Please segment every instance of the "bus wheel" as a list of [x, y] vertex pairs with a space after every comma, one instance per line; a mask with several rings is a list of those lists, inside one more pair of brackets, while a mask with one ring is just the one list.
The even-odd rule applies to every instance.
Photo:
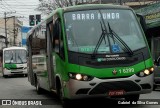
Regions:
[[7, 75], [3, 75], [4, 79], [5, 78], [9, 77]]
[[38, 80], [36, 80], [36, 88], [37, 94], [42, 94], [43, 91], [39, 84]]
[[63, 91], [61, 90], [63, 90], [60, 83], [58, 83], [57, 86], [57, 93], [58, 97], [60, 100], [63, 107], [64, 108], [69, 108], [70, 104], [69, 105], [70, 101], [69, 99], [64, 99], [63, 95]]
[[139, 96], [141, 95], [138, 94], [134, 94], [136, 95], [129, 95], [125, 96], [125, 100], [128, 101], [138, 101], [139, 100]]
[[8, 77], [8, 75], [4, 75], [3, 73], [3, 77], [6, 78]]
[[[67, 99], [63, 99], [62, 103], [62, 107], [65, 108], [70, 108], [71, 106], [71, 100]], [[73, 103], [72, 102], [72, 104], [73, 104]]]

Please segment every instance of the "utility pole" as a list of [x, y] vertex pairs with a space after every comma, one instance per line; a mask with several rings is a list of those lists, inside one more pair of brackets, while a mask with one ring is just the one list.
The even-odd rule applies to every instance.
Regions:
[[11, 13], [9, 14], [15, 13], [17, 12], [4, 12], [5, 25], [5, 38], [6, 36], [5, 41], [6, 47], [8, 47], [8, 43], [7, 30], [7, 14]]
[[16, 32], [15, 25], [15, 16], [13, 16], [13, 18], [14, 22], [13, 20], [14, 27], [13, 32], [14, 30], [14, 45], [16, 45], [15, 39], [16, 37], [15, 30]]
[[6, 21], [7, 23], [6, 18], [6, 12], [4, 12], [4, 14], [5, 18], [4, 16], [5, 22], [5, 38], [6, 36], [5, 41], [6, 47], [8, 47], [8, 43], [7, 32]]

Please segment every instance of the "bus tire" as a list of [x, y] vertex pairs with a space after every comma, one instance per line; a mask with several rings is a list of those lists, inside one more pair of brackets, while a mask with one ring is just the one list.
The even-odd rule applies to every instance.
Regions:
[[7, 75], [3, 75], [4, 79], [5, 78], [9, 77]]
[[[62, 103], [62, 107], [65, 108], [70, 108], [71, 106], [71, 100], [67, 99], [63, 99]], [[73, 103], [72, 102], [72, 104], [73, 104]]]
[[61, 100], [63, 100], [62, 92], [63, 94], [62, 89], [59, 79], [56, 85], [58, 98]]
[[63, 92], [62, 89], [63, 91], [61, 84], [59, 80], [58, 79], [56, 85], [58, 98], [60, 99], [61, 103], [63, 108], [69, 108], [70, 104], [70, 100], [69, 99], [65, 99], [63, 96]]
[[6, 78], [8, 77], [8, 75], [4, 75], [3, 73], [3, 77]]
[[125, 96], [125, 100], [128, 101], [132, 101], [130, 102], [134, 101], [138, 101], [140, 96], [139, 94], [134, 94], [136, 95], [129, 95]]
[[36, 82], [36, 88], [37, 94], [42, 94], [43, 91], [42, 88], [41, 88], [39, 83], [37, 79]]

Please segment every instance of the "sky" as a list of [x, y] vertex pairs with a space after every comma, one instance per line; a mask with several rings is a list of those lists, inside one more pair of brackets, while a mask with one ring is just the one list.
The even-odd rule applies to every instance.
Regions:
[[[32, 15], [41, 14], [41, 12], [35, 10], [35, 9], [38, 5], [39, 4], [39, 0], [0, 0], [0, 17], [3, 18], [4, 18], [4, 12], [8, 12], [7, 17], [14, 16], [15, 16], [21, 21], [23, 21], [23, 26], [29, 26], [29, 15]], [[9, 13], [13, 12], [12, 13], [12, 14]], [[17, 13], [14, 13], [15, 12]]]

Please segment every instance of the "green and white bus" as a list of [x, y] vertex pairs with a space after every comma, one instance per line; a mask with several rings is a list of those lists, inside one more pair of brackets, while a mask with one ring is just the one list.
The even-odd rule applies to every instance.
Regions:
[[[116, 96], [123, 97], [127, 100], [135, 100], [135, 101], [139, 99], [140, 94], [149, 93], [152, 91], [153, 85], [153, 63], [148, 44], [141, 24], [141, 22], [144, 26], [143, 21], [142, 17], [139, 22], [139, 20], [137, 16], [131, 8], [122, 6], [101, 4], [89, 4], [87, 5], [81, 5], [62, 8], [58, 8], [43, 21], [39, 24], [31, 29], [28, 33], [27, 40], [27, 45], [29, 54], [28, 69], [28, 77], [31, 84], [35, 86], [38, 93], [43, 89], [50, 91], [55, 91], [64, 103], [69, 99], [87, 98], [94, 97], [112, 97]], [[43, 70], [39, 69], [34, 64], [32, 59], [39, 55], [43, 55], [43, 64], [41, 65], [46, 65]]]
[[5, 48], [3, 49], [2, 60], [2, 71], [3, 77], [6, 77], [14, 75], [22, 75], [27, 76], [27, 52], [26, 48], [22, 47], [7, 47], [9, 48]]

